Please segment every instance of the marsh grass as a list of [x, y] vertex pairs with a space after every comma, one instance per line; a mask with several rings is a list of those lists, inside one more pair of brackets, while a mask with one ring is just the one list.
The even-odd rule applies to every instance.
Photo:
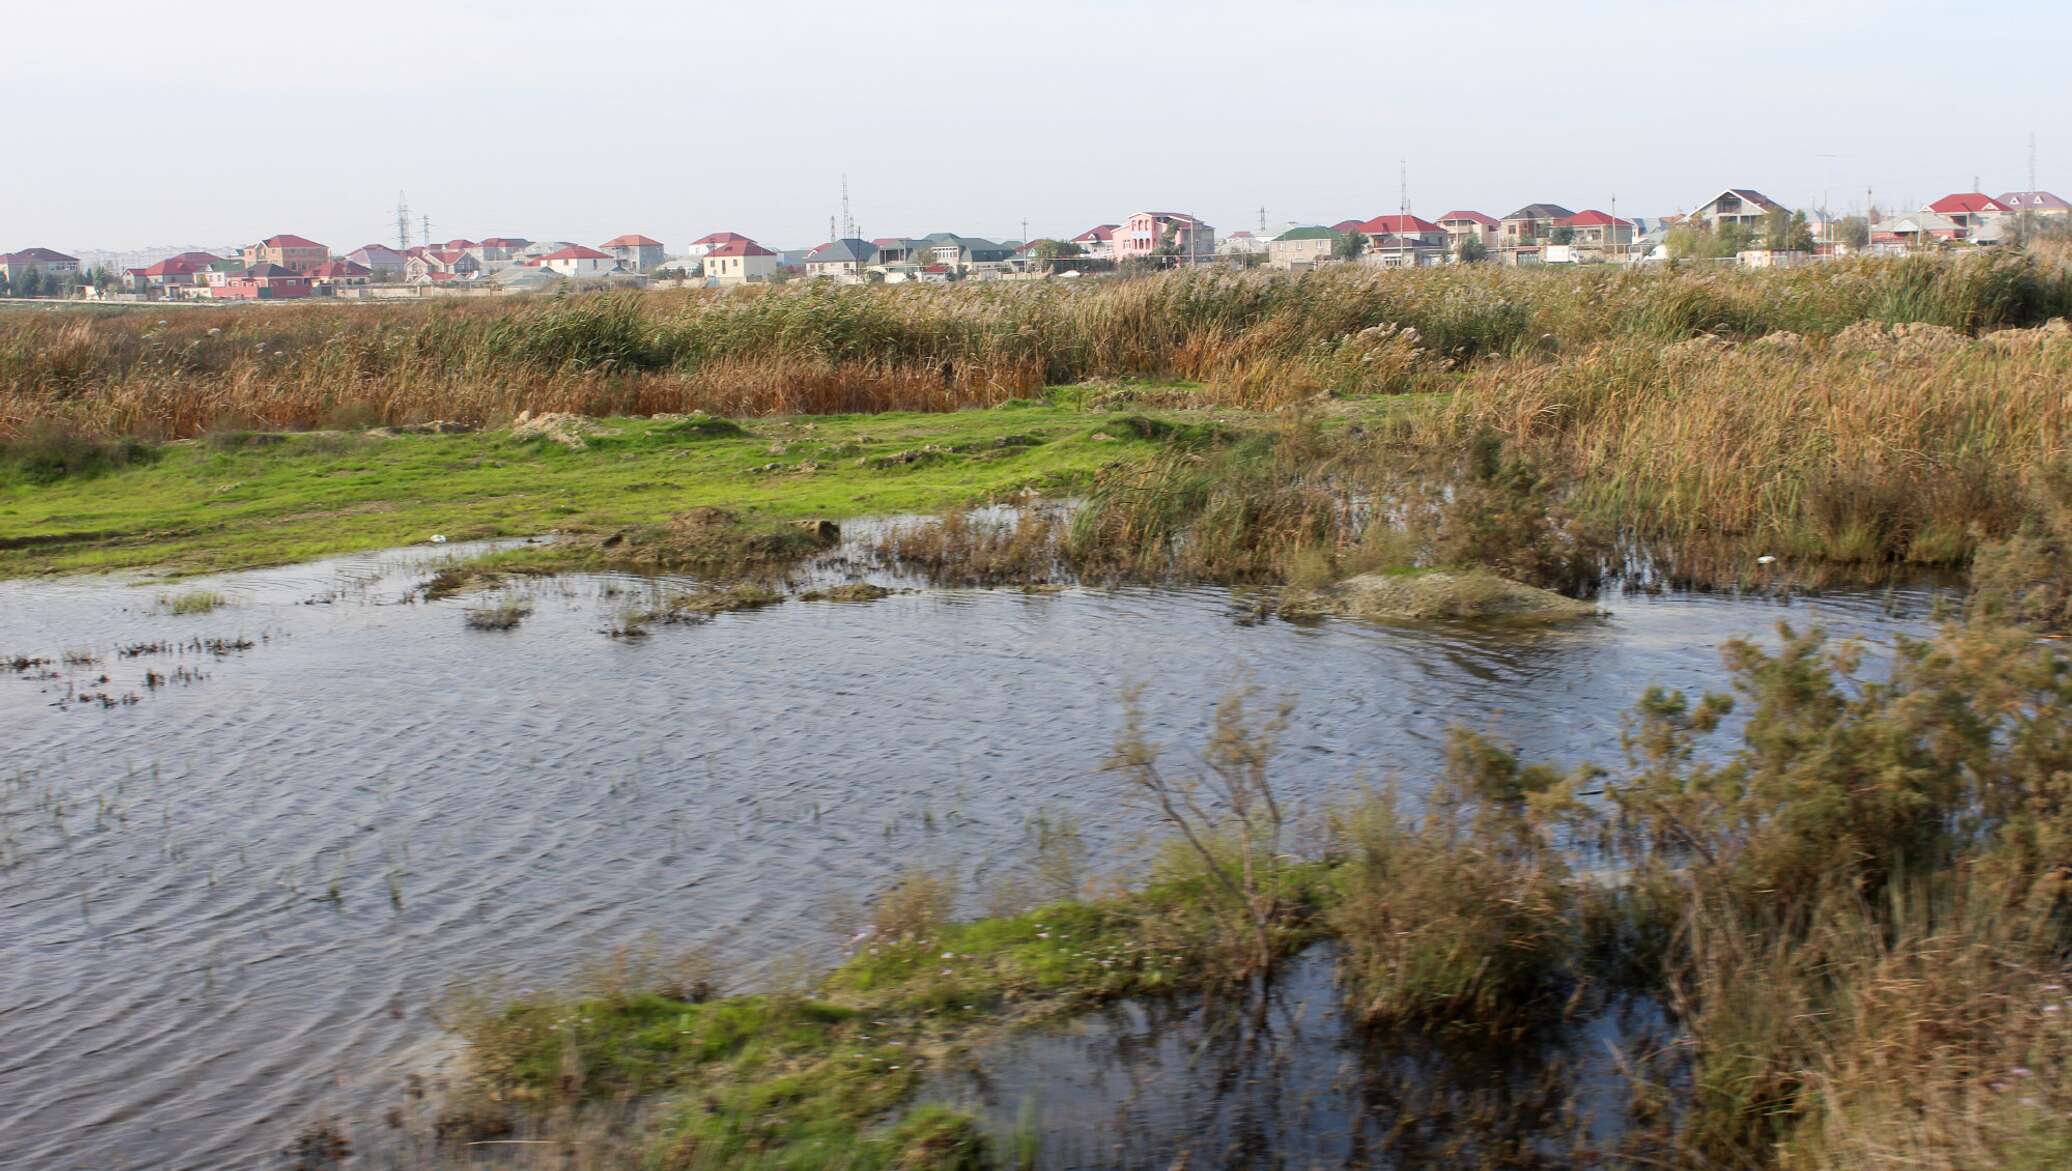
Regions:
[[514, 629], [533, 613], [532, 603], [519, 599], [505, 599], [490, 606], [469, 608], [463, 613], [467, 629], [487, 631], [506, 631]]
[[221, 593], [209, 590], [192, 590], [177, 594], [160, 596], [158, 602], [161, 609], [166, 613], [178, 616], [189, 616], [209, 613], [229, 604], [228, 599]]
[[1842, 261], [1794, 271], [1530, 271], [1480, 265], [1394, 272], [1344, 264], [1311, 274], [1184, 272], [1076, 287], [1046, 284], [879, 288], [786, 287], [725, 292], [665, 292], [395, 306], [298, 306], [259, 314], [197, 310], [159, 327], [136, 315], [34, 314], [0, 319], [0, 439], [47, 422], [79, 434], [161, 439], [199, 436], [226, 422], [245, 430], [304, 430], [343, 421], [400, 424], [440, 419], [494, 426], [526, 410], [600, 416], [702, 411], [721, 416], [961, 409], [1039, 397], [1045, 387], [1089, 379], [1184, 378], [1201, 384], [1207, 400], [1272, 409], [1319, 393], [1403, 393], [1462, 364], [1505, 355], [1565, 353], [1619, 338], [1671, 343], [1696, 333], [1835, 335], [1856, 322], [1925, 322], [1969, 332], [2033, 324], [2072, 312], [2072, 280], [2059, 262], [2034, 256]]

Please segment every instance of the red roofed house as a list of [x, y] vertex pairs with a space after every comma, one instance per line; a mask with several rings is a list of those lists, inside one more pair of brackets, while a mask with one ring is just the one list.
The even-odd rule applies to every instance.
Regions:
[[721, 284], [741, 284], [767, 281], [774, 277], [778, 268], [778, 257], [776, 253], [742, 237], [738, 237], [730, 241], [718, 244], [704, 255], [705, 276]]
[[428, 250], [407, 260], [404, 267], [404, 277], [406, 281], [417, 282], [432, 274], [446, 274], [463, 278], [480, 272], [481, 264], [472, 253], [441, 248]]
[[314, 292], [320, 295], [335, 295], [336, 289], [368, 285], [373, 280], [374, 271], [370, 268], [347, 259], [336, 259], [319, 266], [306, 274], [310, 278]]
[[1456, 252], [1463, 239], [1477, 238], [1485, 248], [1493, 251], [1502, 222], [1492, 217], [1474, 210], [1453, 210], [1439, 217], [1436, 222], [1448, 234], [1450, 247]]
[[1967, 238], [1992, 219], [2012, 214], [2014, 209], [1999, 200], [1979, 192], [1952, 193], [1929, 204], [1924, 210], [1946, 216], [1960, 227], [1959, 239]]
[[684, 257], [690, 259], [701, 259], [723, 246], [736, 243], [756, 243], [744, 235], [729, 231], [721, 231], [707, 234], [692, 243], [685, 251]]
[[1633, 243], [1635, 226], [1629, 221], [1615, 217], [1596, 209], [1587, 209], [1556, 222], [1557, 228], [1567, 228], [1570, 232], [1570, 245], [1578, 247], [1600, 249], [1610, 247], [1621, 247]]
[[1114, 236], [1119, 225], [1102, 223], [1072, 238], [1071, 242], [1080, 247], [1087, 257], [1099, 259], [1114, 259]]
[[212, 288], [209, 295], [216, 299], [273, 300], [308, 298], [312, 291], [309, 277], [303, 273], [273, 264], [252, 265], [227, 276], [221, 285]]
[[246, 246], [243, 250], [243, 259], [247, 268], [269, 265], [285, 268], [295, 272], [305, 272], [330, 260], [327, 246], [297, 235], [282, 234], [270, 237], [257, 244]]
[[1174, 263], [1186, 265], [1211, 262], [1217, 253], [1214, 228], [1193, 216], [1183, 213], [1141, 211], [1131, 215], [1113, 235], [1113, 249], [1116, 260], [1144, 259], [1159, 255], [1161, 247], [1170, 244]]
[[510, 261], [532, 242], [524, 238], [487, 236], [478, 244], [466, 250], [486, 265]]
[[1363, 221], [1356, 219], [1345, 219], [1330, 226], [1330, 230], [1338, 234], [1343, 235], [1356, 231], [1361, 231]]
[[1450, 237], [1446, 229], [1439, 224], [1428, 221], [1414, 215], [1395, 214], [1378, 216], [1356, 225], [1356, 230], [1371, 238], [1391, 236], [1434, 246], [1444, 246], [1450, 243]]
[[196, 276], [219, 258], [206, 253], [190, 252], [166, 258], [146, 267], [128, 269], [123, 276], [129, 291], [148, 294], [164, 294], [168, 289], [190, 288], [199, 283]]
[[608, 253], [578, 245], [570, 245], [561, 249], [545, 254], [539, 258], [539, 266], [567, 277], [598, 276], [611, 271], [617, 266], [616, 260]]
[[626, 234], [614, 238], [600, 246], [601, 250], [612, 255], [620, 267], [632, 272], [647, 273], [665, 259], [665, 247], [661, 242], [640, 234]]

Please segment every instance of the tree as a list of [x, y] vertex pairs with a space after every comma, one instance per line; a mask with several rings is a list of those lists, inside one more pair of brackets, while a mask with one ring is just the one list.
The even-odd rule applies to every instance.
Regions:
[[1566, 225], [1557, 225], [1551, 231], [1549, 237], [1549, 243], [1555, 245], [1567, 245], [1573, 243], [1575, 236], [1573, 227]]
[[1781, 207], [1770, 212], [1766, 220], [1764, 246], [1773, 251], [1783, 251], [1812, 252], [1815, 247], [1808, 219], [1802, 211], [1788, 212]]
[[15, 295], [22, 297], [34, 297], [40, 295], [42, 282], [39, 270], [30, 268], [22, 272], [16, 282]]
[[1345, 261], [1357, 260], [1365, 251], [1368, 241], [1367, 237], [1359, 231], [1355, 230], [1338, 236], [1332, 245], [1332, 255], [1334, 259]]
[[1834, 230], [1836, 239], [1855, 250], [1861, 250], [1868, 247], [1870, 233], [1868, 220], [1862, 216], [1848, 216], [1839, 221]]
[[1041, 239], [1031, 246], [1030, 255], [1039, 260], [1052, 260], [1073, 258], [1083, 255], [1083, 249], [1075, 243], [1050, 239]]
[[1459, 237], [1455, 247], [1455, 261], [1461, 263], [1474, 263], [1487, 259], [1489, 249], [1478, 231]]
[[0, 272], [0, 297], [6, 297], [12, 295], [8, 278], [5, 272]]

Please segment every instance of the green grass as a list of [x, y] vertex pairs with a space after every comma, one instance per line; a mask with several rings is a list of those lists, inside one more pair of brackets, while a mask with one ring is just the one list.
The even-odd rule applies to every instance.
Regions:
[[[1094, 411], [1031, 401], [1003, 409], [714, 421], [605, 420], [580, 452], [543, 440], [513, 440], [508, 432], [378, 437], [330, 432], [287, 434], [266, 442], [175, 442], [153, 449], [152, 458], [58, 480], [0, 458], [0, 577], [152, 567], [169, 573], [200, 573], [296, 562], [341, 553], [422, 543], [439, 533], [454, 541], [653, 524], [696, 507], [723, 507], [762, 522], [928, 512], [999, 499], [1030, 488], [1051, 495], [1082, 491], [1102, 467], [1267, 423], [1265, 417], [1232, 411]], [[1359, 408], [1373, 416], [1421, 409], [1431, 400], [1389, 399]], [[1079, 388], [1062, 388], [1058, 398], [1070, 402]]]
[[[514, 442], [503, 432], [370, 438], [301, 433], [278, 443], [219, 450], [204, 442], [168, 444], [154, 462], [44, 484], [0, 463], [1, 576], [156, 566], [183, 573], [293, 562], [348, 551], [422, 543], [438, 532], [454, 540], [653, 522], [696, 506], [722, 505], [782, 519], [929, 511], [1026, 489], [1073, 491], [1108, 461], [1149, 451], [1157, 443], [1120, 427], [1110, 441], [1091, 439], [1104, 417], [1047, 406], [1011, 410], [759, 420], [731, 438], [644, 420], [615, 420], [580, 453], [542, 442]], [[989, 446], [1010, 434], [1041, 441], [1028, 446]]]

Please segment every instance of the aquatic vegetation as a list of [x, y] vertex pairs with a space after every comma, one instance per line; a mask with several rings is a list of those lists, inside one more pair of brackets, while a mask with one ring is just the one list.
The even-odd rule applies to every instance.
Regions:
[[[1734, 694], [1695, 700], [1655, 689], [1634, 708], [1623, 765], [1558, 772], [1466, 731], [1453, 733], [1443, 777], [1412, 807], [1384, 789], [1333, 812], [1324, 835], [1294, 841], [1270, 779], [1276, 717], [1249, 719], [1241, 695], [1220, 708], [1197, 771], [1171, 770], [1127, 719], [1113, 761], [1125, 791], [1156, 807], [1178, 839], [1138, 887], [994, 918], [954, 921], [945, 878], [912, 870], [880, 899], [850, 958], [806, 992], [722, 997], [636, 993], [520, 1000], [473, 1025], [476, 1085], [528, 1110], [654, 1090], [669, 1104], [646, 1142], [664, 1165], [753, 1166], [818, 1159], [872, 1166], [917, 1117], [939, 1120], [957, 1157], [983, 1160], [969, 1117], [917, 1104], [924, 1071], [1001, 1025], [1131, 997], [1242, 984], [1320, 936], [1336, 940], [1347, 1010], [1375, 1034], [1527, 1039], [1597, 997], [1629, 989], [1659, 999], [1681, 1037], [1672, 1050], [1628, 1055], [1631, 1130], [1612, 1144], [1676, 1166], [1860, 1168], [1899, 1155], [1919, 1167], [2046, 1166], [2072, 1146], [2068, 878], [2072, 873], [2072, 665], [2022, 631], [1970, 624], [1900, 648], [1888, 679], [1861, 680], [1854, 651], [1787, 628], [1776, 651], [1729, 643]], [[1732, 727], [1730, 750], [1707, 758], [1696, 745]], [[1592, 879], [1572, 869], [1579, 855], [1617, 870]]]
[[532, 603], [518, 599], [505, 599], [490, 606], [469, 608], [463, 613], [467, 629], [489, 631], [506, 631], [514, 629], [533, 612]]
[[208, 590], [192, 590], [173, 595], [161, 595], [158, 600], [159, 607], [166, 613], [178, 616], [187, 616], [210, 613], [219, 608], [228, 604], [228, 599], [219, 592]]

